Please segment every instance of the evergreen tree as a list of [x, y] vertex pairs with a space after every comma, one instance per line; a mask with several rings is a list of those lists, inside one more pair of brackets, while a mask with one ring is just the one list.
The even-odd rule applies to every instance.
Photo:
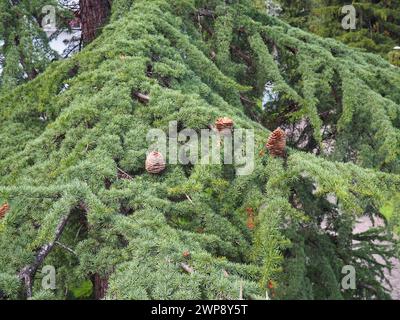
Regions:
[[[378, 1], [368, 0], [356, 1], [334, 0], [300, 0], [296, 1], [288, 0], [280, 0], [284, 9], [283, 15], [287, 20], [291, 24], [308, 30], [325, 37], [331, 37], [341, 41], [353, 47], [355, 47], [379, 54], [386, 58], [388, 54], [394, 46], [399, 45], [400, 37], [400, 3], [397, 1], [386, 0]], [[351, 4], [355, 7], [357, 13], [356, 30], [344, 30], [341, 24], [341, 22], [345, 15], [342, 11], [343, 6]]]
[[42, 9], [46, 5], [57, 5], [56, 1], [49, 1], [39, 0], [35, 1], [5, 0], [0, 1], [0, 14], [1, 18], [0, 31], [0, 40], [2, 44], [0, 50], [2, 73], [0, 79], [0, 88], [7, 91], [26, 80], [31, 80], [44, 70], [51, 60], [55, 59], [57, 55], [48, 45], [48, 40], [46, 34], [43, 30], [41, 25], [43, 16]]
[[[306, 33], [264, 13], [249, 0], [232, 1], [182, 0], [113, 0], [110, 21], [99, 37], [78, 54], [64, 61], [52, 63], [42, 75], [0, 96], [0, 205], [5, 203], [0, 224], [0, 296], [4, 299], [29, 298], [34, 299], [103, 297], [110, 299], [237, 299], [242, 288], [245, 299], [259, 299], [268, 295], [281, 299], [356, 299], [389, 298], [384, 270], [390, 269], [396, 243], [393, 233], [399, 225], [400, 162], [399, 158], [400, 126], [400, 75], [397, 69], [378, 56], [359, 52], [333, 40]], [[145, 171], [146, 153], [150, 146], [145, 134], [154, 127], [168, 133], [169, 121], [177, 121], [179, 129], [190, 128], [199, 131], [210, 126], [221, 116], [233, 119], [235, 128], [255, 129], [256, 156], [254, 172], [246, 176], [234, 175], [239, 165], [168, 165], [163, 173], [151, 174]], [[290, 148], [280, 153], [282, 134], [273, 136], [267, 145], [275, 151], [270, 155], [265, 147], [270, 131], [278, 126], [299, 128], [300, 119], [306, 123], [297, 140], [289, 135]], [[353, 228], [357, 219], [364, 215], [385, 218], [385, 226], [354, 235]], [[44, 265], [54, 265], [57, 275], [56, 290], [44, 290], [41, 285], [41, 270]], [[265, 85], [270, 80], [279, 98], [274, 109], [261, 109], [260, 104]], [[349, 265], [356, 269], [356, 290], [342, 290], [342, 268]], [[334, 152], [325, 155], [325, 144], [334, 140]], [[384, 261], [377, 261], [373, 255], [380, 255]]]
[[[61, 32], [70, 29], [69, 22], [72, 18], [72, 11], [68, 10], [78, 8], [79, 16], [82, 23], [82, 42], [87, 44], [94, 39], [101, 29], [102, 25], [105, 23], [110, 11], [110, 4], [108, 0], [80, 0], [78, 4], [54, 0], [50, 1], [44, 0], [27, 1], [15, 0], [0, 0], [1, 15], [0, 34], [0, 67], [2, 71], [0, 78], [0, 90], [9, 90], [22, 83], [33, 79], [40, 73], [44, 71], [51, 61], [59, 59], [59, 54], [50, 48], [49, 44], [49, 40], [56, 38]], [[50, 36], [43, 30], [43, 23], [44, 19], [48, 13], [45, 9], [51, 6], [55, 9], [55, 28]]]

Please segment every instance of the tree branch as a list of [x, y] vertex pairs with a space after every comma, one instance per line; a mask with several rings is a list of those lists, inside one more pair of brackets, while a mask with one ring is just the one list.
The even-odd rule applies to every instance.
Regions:
[[58, 241], [55, 241], [55, 245], [56, 244], [62, 248], [76, 256], [77, 256], [76, 252], [74, 251], [70, 248], [63, 244]]
[[188, 265], [184, 263], [181, 263], [181, 268], [186, 272], [190, 274], [192, 274], [194, 272], [193, 268], [192, 268]]
[[139, 92], [134, 92], [133, 94], [140, 102], [144, 103], [148, 103], [150, 101], [150, 97], [149, 96]]
[[24, 267], [19, 274], [19, 279], [24, 282], [26, 292], [26, 296], [29, 298], [32, 297], [32, 289], [34, 277], [38, 269], [48, 255], [52, 250], [60, 238], [64, 230], [70, 216], [70, 214], [62, 217], [59, 222], [56, 228], [53, 241], [42, 246], [39, 250], [37, 254], [33, 263]]
[[121, 175], [117, 175], [121, 178], [132, 180], [133, 180], [133, 177], [123, 170], [121, 168], [117, 167], [117, 169]]
[[201, 9], [200, 9], [195, 13], [199, 16], [205, 16], [214, 18], [215, 15], [213, 11], [208, 9], [203, 8]]

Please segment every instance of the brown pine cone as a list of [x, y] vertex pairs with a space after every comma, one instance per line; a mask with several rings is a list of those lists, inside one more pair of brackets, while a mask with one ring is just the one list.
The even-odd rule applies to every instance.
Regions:
[[6, 214], [9, 210], [9, 208], [10, 208], [8, 203], [3, 204], [0, 208], [0, 220], [4, 218]]
[[266, 145], [266, 147], [269, 151], [270, 155], [274, 157], [284, 157], [285, 155], [286, 141], [286, 135], [284, 131], [280, 128], [278, 128], [271, 134]]
[[145, 164], [145, 165], [147, 172], [151, 173], [152, 174], [157, 174], [165, 170], [166, 164], [163, 155], [158, 152], [154, 151], [148, 154]]
[[215, 126], [218, 131], [222, 131], [226, 129], [232, 129], [234, 124], [233, 120], [227, 117], [223, 117], [216, 120], [215, 125]]
[[251, 230], [253, 230], [255, 227], [255, 220], [253, 208], [248, 208], [246, 209], [247, 213], [247, 227]]

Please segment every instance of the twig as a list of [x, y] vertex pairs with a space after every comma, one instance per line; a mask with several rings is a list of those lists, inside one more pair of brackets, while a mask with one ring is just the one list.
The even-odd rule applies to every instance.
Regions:
[[192, 274], [194, 271], [195, 270], [188, 265], [184, 263], [181, 263], [181, 266], [184, 271], [190, 274]]
[[133, 180], [133, 177], [127, 173], [123, 170], [118, 167], [117, 166], [117, 170], [129, 179], [132, 180]]
[[134, 92], [133, 95], [140, 101], [144, 103], [148, 103], [150, 101], [150, 97], [149, 96], [139, 92]]
[[81, 49], [81, 41], [79, 40], [80, 41], [76, 44], [70, 44], [74, 42], [71, 41], [71, 42], [66, 49], [65, 48], [62, 54], [64, 58], [67, 58], [70, 54], [75, 52], [75, 50], [79, 52]]
[[120, 168], [117, 167], [117, 169], [121, 174], [122, 172], [123, 177], [122, 178], [126, 179], [133, 180], [133, 177], [129, 174]]
[[239, 300], [243, 300], [243, 282], [241, 279], [240, 283], [239, 296]]
[[64, 32], [64, 29], [57, 29], [56, 31], [52, 33], [49, 37], [49, 41], [51, 41], [55, 39], [63, 32]]
[[80, 227], [79, 227], [77, 232], [75, 236], [75, 240], [77, 240], [80, 232], [83, 226], [84, 225], [80, 225]]
[[77, 255], [75, 251], [74, 251], [70, 248], [63, 244], [58, 241], [55, 241], [55, 245], [56, 244], [67, 251], [75, 255], [76, 257]]
[[187, 199], [188, 199], [191, 204], [194, 204], [190, 196], [186, 194], [185, 195]]

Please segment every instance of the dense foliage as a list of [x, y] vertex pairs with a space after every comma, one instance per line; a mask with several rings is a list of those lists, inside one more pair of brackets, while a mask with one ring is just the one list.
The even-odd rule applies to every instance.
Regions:
[[[107, 299], [198, 299], [218, 298], [237, 299], [242, 287], [244, 298], [263, 299], [266, 292], [275, 299], [340, 299], [389, 298], [384, 270], [391, 267], [389, 259], [396, 255], [393, 233], [399, 221], [400, 159], [400, 73], [380, 57], [353, 50], [338, 42], [306, 33], [262, 12], [249, 1], [191, 0], [114, 0], [111, 20], [98, 38], [80, 53], [64, 61], [52, 63], [46, 71], [33, 80], [0, 95], [0, 205], [6, 201], [11, 208], [0, 224], [0, 296], [9, 299], [28, 297], [33, 299], [83, 297], [91, 296], [91, 281], [100, 278], [108, 282]], [[145, 160], [149, 145], [145, 133], [153, 127], [168, 131], [169, 121], [177, 121], [180, 128], [204, 129], [224, 115], [233, 119], [236, 128], [253, 128], [256, 136], [255, 170], [250, 176], [235, 175], [235, 165], [168, 165], [164, 174], [152, 175], [145, 172]], [[291, 135], [286, 157], [271, 158], [264, 148], [270, 131], [279, 126], [300, 133]], [[355, 234], [352, 229], [361, 215], [385, 218], [386, 226]], [[57, 287], [53, 291], [41, 289], [42, 265], [53, 265], [57, 272]], [[358, 283], [355, 290], [342, 290], [342, 268], [346, 265], [355, 266]], [[272, 107], [261, 103], [265, 84], [271, 81], [279, 98]], [[249, 213], [254, 213], [254, 226], [248, 222]], [[326, 145], [332, 142], [334, 151], [328, 153]], [[149, 100], [138, 99], [138, 91]], [[26, 280], [28, 274], [34, 279], [33, 284]], [[377, 261], [372, 255], [379, 255], [384, 259]]]
[[[282, 6], [284, 18], [293, 25], [307, 29], [321, 36], [334, 38], [354, 47], [361, 48], [365, 50], [379, 54], [386, 58], [388, 54], [394, 47], [399, 45], [400, 37], [400, 2], [391, 0], [382, 0], [378, 1], [372, 0], [351, 1], [341, 0], [279, 0]], [[341, 23], [346, 14], [342, 14], [342, 6], [353, 4], [356, 9], [357, 17], [356, 26], [356, 30], [344, 30]]]
[[[40, 73], [44, 71], [50, 62], [59, 58], [58, 53], [51, 49], [49, 45], [49, 39], [42, 28], [42, 24], [48, 20], [44, 19], [49, 12], [44, 9], [53, 6], [58, 29], [60, 30], [64, 29], [68, 26], [67, 21], [71, 16], [71, 13], [59, 6], [57, 0], [0, 0], [0, 7], [0, 91], [7, 91], [22, 83], [33, 79]], [[53, 30], [52, 39], [59, 34]]]

